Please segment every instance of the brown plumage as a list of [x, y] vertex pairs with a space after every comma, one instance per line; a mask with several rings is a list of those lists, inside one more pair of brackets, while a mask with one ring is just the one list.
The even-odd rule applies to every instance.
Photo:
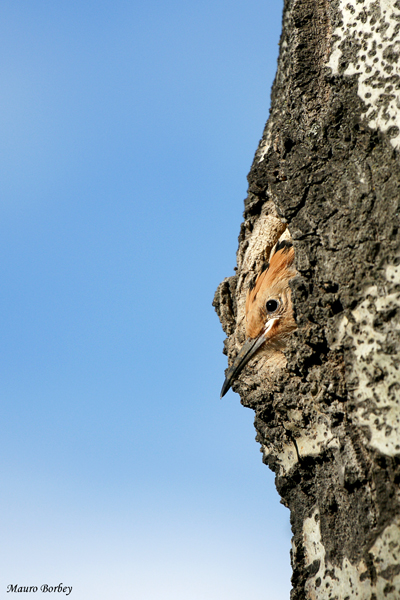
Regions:
[[278, 242], [272, 252], [269, 265], [258, 275], [254, 287], [248, 290], [245, 309], [246, 321], [246, 333], [247, 339], [232, 365], [228, 370], [224, 384], [221, 391], [221, 397], [225, 395], [244, 367], [262, 346], [266, 350], [275, 366], [282, 363], [283, 356], [282, 351], [285, 346], [288, 334], [296, 329], [296, 324], [294, 320], [289, 282], [296, 274], [294, 264], [294, 249], [290, 241]]

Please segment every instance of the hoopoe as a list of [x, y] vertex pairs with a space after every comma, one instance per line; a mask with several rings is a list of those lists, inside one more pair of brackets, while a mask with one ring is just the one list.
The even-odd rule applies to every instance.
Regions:
[[232, 365], [228, 370], [221, 392], [221, 398], [225, 395], [242, 370], [249, 361], [263, 345], [273, 362], [280, 363], [283, 357], [282, 351], [285, 347], [288, 335], [297, 328], [293, 313], [289, 281], [297, 274], [294, 265], [294, 249], [290, 240], [284, 240], [277, 243], [272, 251], [269, 264], [264, 265], [253, 286], [250, 287], [247, 294], [245, 310], [246, 322], [246, 340]]

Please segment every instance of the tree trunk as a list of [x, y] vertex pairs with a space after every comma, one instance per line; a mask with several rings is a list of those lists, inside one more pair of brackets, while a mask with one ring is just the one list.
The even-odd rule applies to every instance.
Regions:
[[276, 474], [276, 485], [285, 505], [291, 510], [293, 583], [292, 600], [317, 599], [400, 600], [400, 245], [399, 222], [400, 186], [400, 85], [399, 66], [400, 44], [400, 0], [285, 0], [277, 75], [273, 86], [270, 115], [249, 175], [249, 189], [239, 241], [236, 276], [223, 280], [213, 301], [227, 336], [225, 350], [231, 364], [244, 340], [244, 305], [248, 287], [271, 248], [287, 226], [293, 240], [298, 274], [290, 283], [298, 330], [292, 334], [286, 350], [287, 367], [272, 371], [261, 352], [247, 365], [233, 386], [243, 405], [254, 409], [257, 439], [262, 446], [264, 461]]

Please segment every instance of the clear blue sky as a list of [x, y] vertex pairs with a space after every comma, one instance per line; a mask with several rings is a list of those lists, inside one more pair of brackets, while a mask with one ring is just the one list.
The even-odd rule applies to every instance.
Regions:
[[223, 333], [211, 303], [217, 284], [233, 270], [249, 169], [268, 114], [270, 90], [276, 69], [282, 5], [274, 0], [145, 0], [2, 0], [0, 7], [0, 67], [1, 71], [0, 148], [1, 353], [0, 368], [1, 419], [0, 600], [7, 598], [6, 585], [73, 585], [72, 600], [289, 600], [289, 511], [280, 504], [271, 472], [262, 464], [251, 412], [241, 406], [234, 392], [219, 400], [227, 360], [222, 354]]

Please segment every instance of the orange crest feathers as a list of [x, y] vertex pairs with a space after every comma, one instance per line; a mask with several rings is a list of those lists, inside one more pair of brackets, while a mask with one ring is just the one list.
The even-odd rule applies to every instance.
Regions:
[[284, 241], [277, 244], [274, 249], [268, 267], [258, 277], [253, 288], [249, 290], [246, 300], [246, 332], [248, 336], [252, 338], [257, 336], [261, 331], [266, 322], [268, 316], [265, 307], [266, 303], [269, 298], [278, 298], [289, 293], [288, 288], [288, 283], [291, 278], [295, 276], [296, 272], [294, 265], [294, 249], [290, 242]]

